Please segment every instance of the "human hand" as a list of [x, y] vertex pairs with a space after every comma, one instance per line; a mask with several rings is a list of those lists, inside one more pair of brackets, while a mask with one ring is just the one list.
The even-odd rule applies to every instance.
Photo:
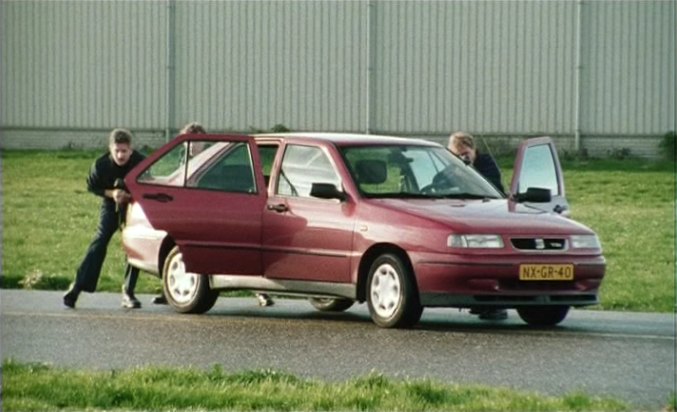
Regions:
[[122, 189], [114, 189], [112, 192], [112, 197], [116, 204], [121, 205], [125, 204], [129, 202], [131, 198], [131, 196], [129, 193]]

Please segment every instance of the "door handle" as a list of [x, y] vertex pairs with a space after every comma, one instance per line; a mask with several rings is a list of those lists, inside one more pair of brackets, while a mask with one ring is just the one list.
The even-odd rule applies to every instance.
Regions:
[[274, 211], [280, 213], [282, 213], [287, 211], [290, 209], [284, 204], [268, 204], [267, 207], [268, 210]]
[[142, 197], [145, 199], [154, 200], [162, 203], [166, 203], [172, 201], [173, 197], [167, 194], [163, 193], [157, 193], [155, 194], [144, 194]]

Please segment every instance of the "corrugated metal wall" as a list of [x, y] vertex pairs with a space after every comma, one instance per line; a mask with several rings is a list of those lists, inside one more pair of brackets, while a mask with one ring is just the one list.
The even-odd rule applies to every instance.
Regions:
[[573, 114], [576, 29], [576, 4], [572, 2], [377, 2], [376, 39], [376, 123], [378, 129], [411, 133], [441, 133], [460, 129], [489, 134], [506, 133], [572, 133]]
[[278, 122], [304, 129], [331, 130], [360, 130], [364, 123], [364, 89], [366, 80], [364, 22], [365, 3], [356, 2], [300, 2], [253, 1], [237, 2], [177, 3], [176, 16], [177, 118], [179, 124], [194, 119], [221, 129], [247, 130], [251, 127], [270, 127]]
[[164, 54], [165, 28], [163, 24], [163, 8], [154, 2], [76, 2], [10, 1], [1, 4], [2, 49], [0, 71], [0, 118], [4, 126], [31, 128], [111, 128], [117, 125], [139, 128], [162, 127], [165, 104], [164, 93], [165, 59]]
[[187, 121], [198, 120], [212, 130], [247, 131], [282, 123], [296, 130], [367, 131], [435, 137], [459, 129], [485, 135], [508, 136], [539, 134], [573, 136], [579, 128], [582, 136], [645, 136], [662, 134], [675, 127], [675, 14], [675, 2], [658, 0], [606, 2], [564, 0], [536, 1], [175, 1], [111, 2], [12, 0], [0, 2], [0, 122], [4, 147], [16, 147], [34, 131], [87, 130], [101, 132], [120, 125], [147, 132], [174, 131]]
[[675, 106], [676, 52], [675, 36], [677, 31], [676, 1], [626, 1], [622, 2], [586, 2], [584, 6], [582, 54], [583, 67], [581, 81], [583, 111], [581, 125], [586, 134], [621, 135], [662, 133], [675, 129], [675, 118], [677, 110]]

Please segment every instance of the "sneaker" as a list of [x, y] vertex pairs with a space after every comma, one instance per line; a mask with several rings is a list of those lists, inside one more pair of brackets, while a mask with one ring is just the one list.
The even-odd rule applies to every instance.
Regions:
[[75, 283], [72, 283], [67, 291], [63, 296], [63, 304], [69, 308], [74, 309], [75, 307], [76, 302], [78, 298], [80, 291], [75, 285]]
[[163, 294], [153, 297], [152, 301], [150, 301], [154, 304], [159, 305], [165, 305], [169, 303], [164, 295], [165, 294]]
[[141, 308], [141, 304], [139, 300], [134, 296], [133, 292], [128, 292], [123, 285], [122, 292], [122, 299], [121, 306], [125, 308], [132, 309], [136, 309]]
[[503, 309], [486, 309], [479, 314], [479, 319], [484, 320], [490, 320], [494, 321], [507, 320], [508, 316], [507, 310]]
[[273, 299], [268, 296], [269, 295], [262, 293], [258, 293], [260, 294], [256, 294], [258, 301], [259, 306], [266, 307], [274, 305], [274, 303]]

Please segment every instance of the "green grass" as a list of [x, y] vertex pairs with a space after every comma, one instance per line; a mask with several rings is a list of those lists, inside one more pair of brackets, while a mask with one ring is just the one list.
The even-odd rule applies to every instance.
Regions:
[[[601, 238], [608, 264], [607, 274], [601, 289], [601, 309], [672, 312], [675, 304], [675, 171], [673, 163], [654, 163], [637, 160], [573, 160], [564, 162], [567, 196], [571, 205], [573, 218], [593, 228]], [[68, 151], [53, 152], [5, 151], [3, 157], [4, 213], [3, 287], [27, 287], [64, 290], [71, 281], [96, 228], [100, 199], [85, 191], [85, 178], [91, 164], [98, 152]], [[123, 278], [124, 258], [118, 233], [112, 240], [99, 284], [99, 290], [118, 291]], [[143, 274], [138, 285], [137, 291], [154, 293], [160, 290], [160, 280]], [[500, 159], [506, 184], [510, 181], [512, 159]]]
[[6, 411], [101, 410], [204, 411], [210, 410], [327, 411], [533, 411], [627, 411], [632, 409], [627, 403], [607, 398], [594, 397], [583, 393], [572, 393], [557, 398], [499, 388], [480, 386], [445, 384], [430, 380], [395, 380], [373, 373], [367, 376], [334, 383], [303, 379], [291, 375], [268, 370], [252, 371], [230, 374], [215, 365], [211, 370], [150, 368], [141, 368], [119, 371], [78, 371], [33, 364], [20, 364], [10, 360], [3, 363], [4, 407]]

